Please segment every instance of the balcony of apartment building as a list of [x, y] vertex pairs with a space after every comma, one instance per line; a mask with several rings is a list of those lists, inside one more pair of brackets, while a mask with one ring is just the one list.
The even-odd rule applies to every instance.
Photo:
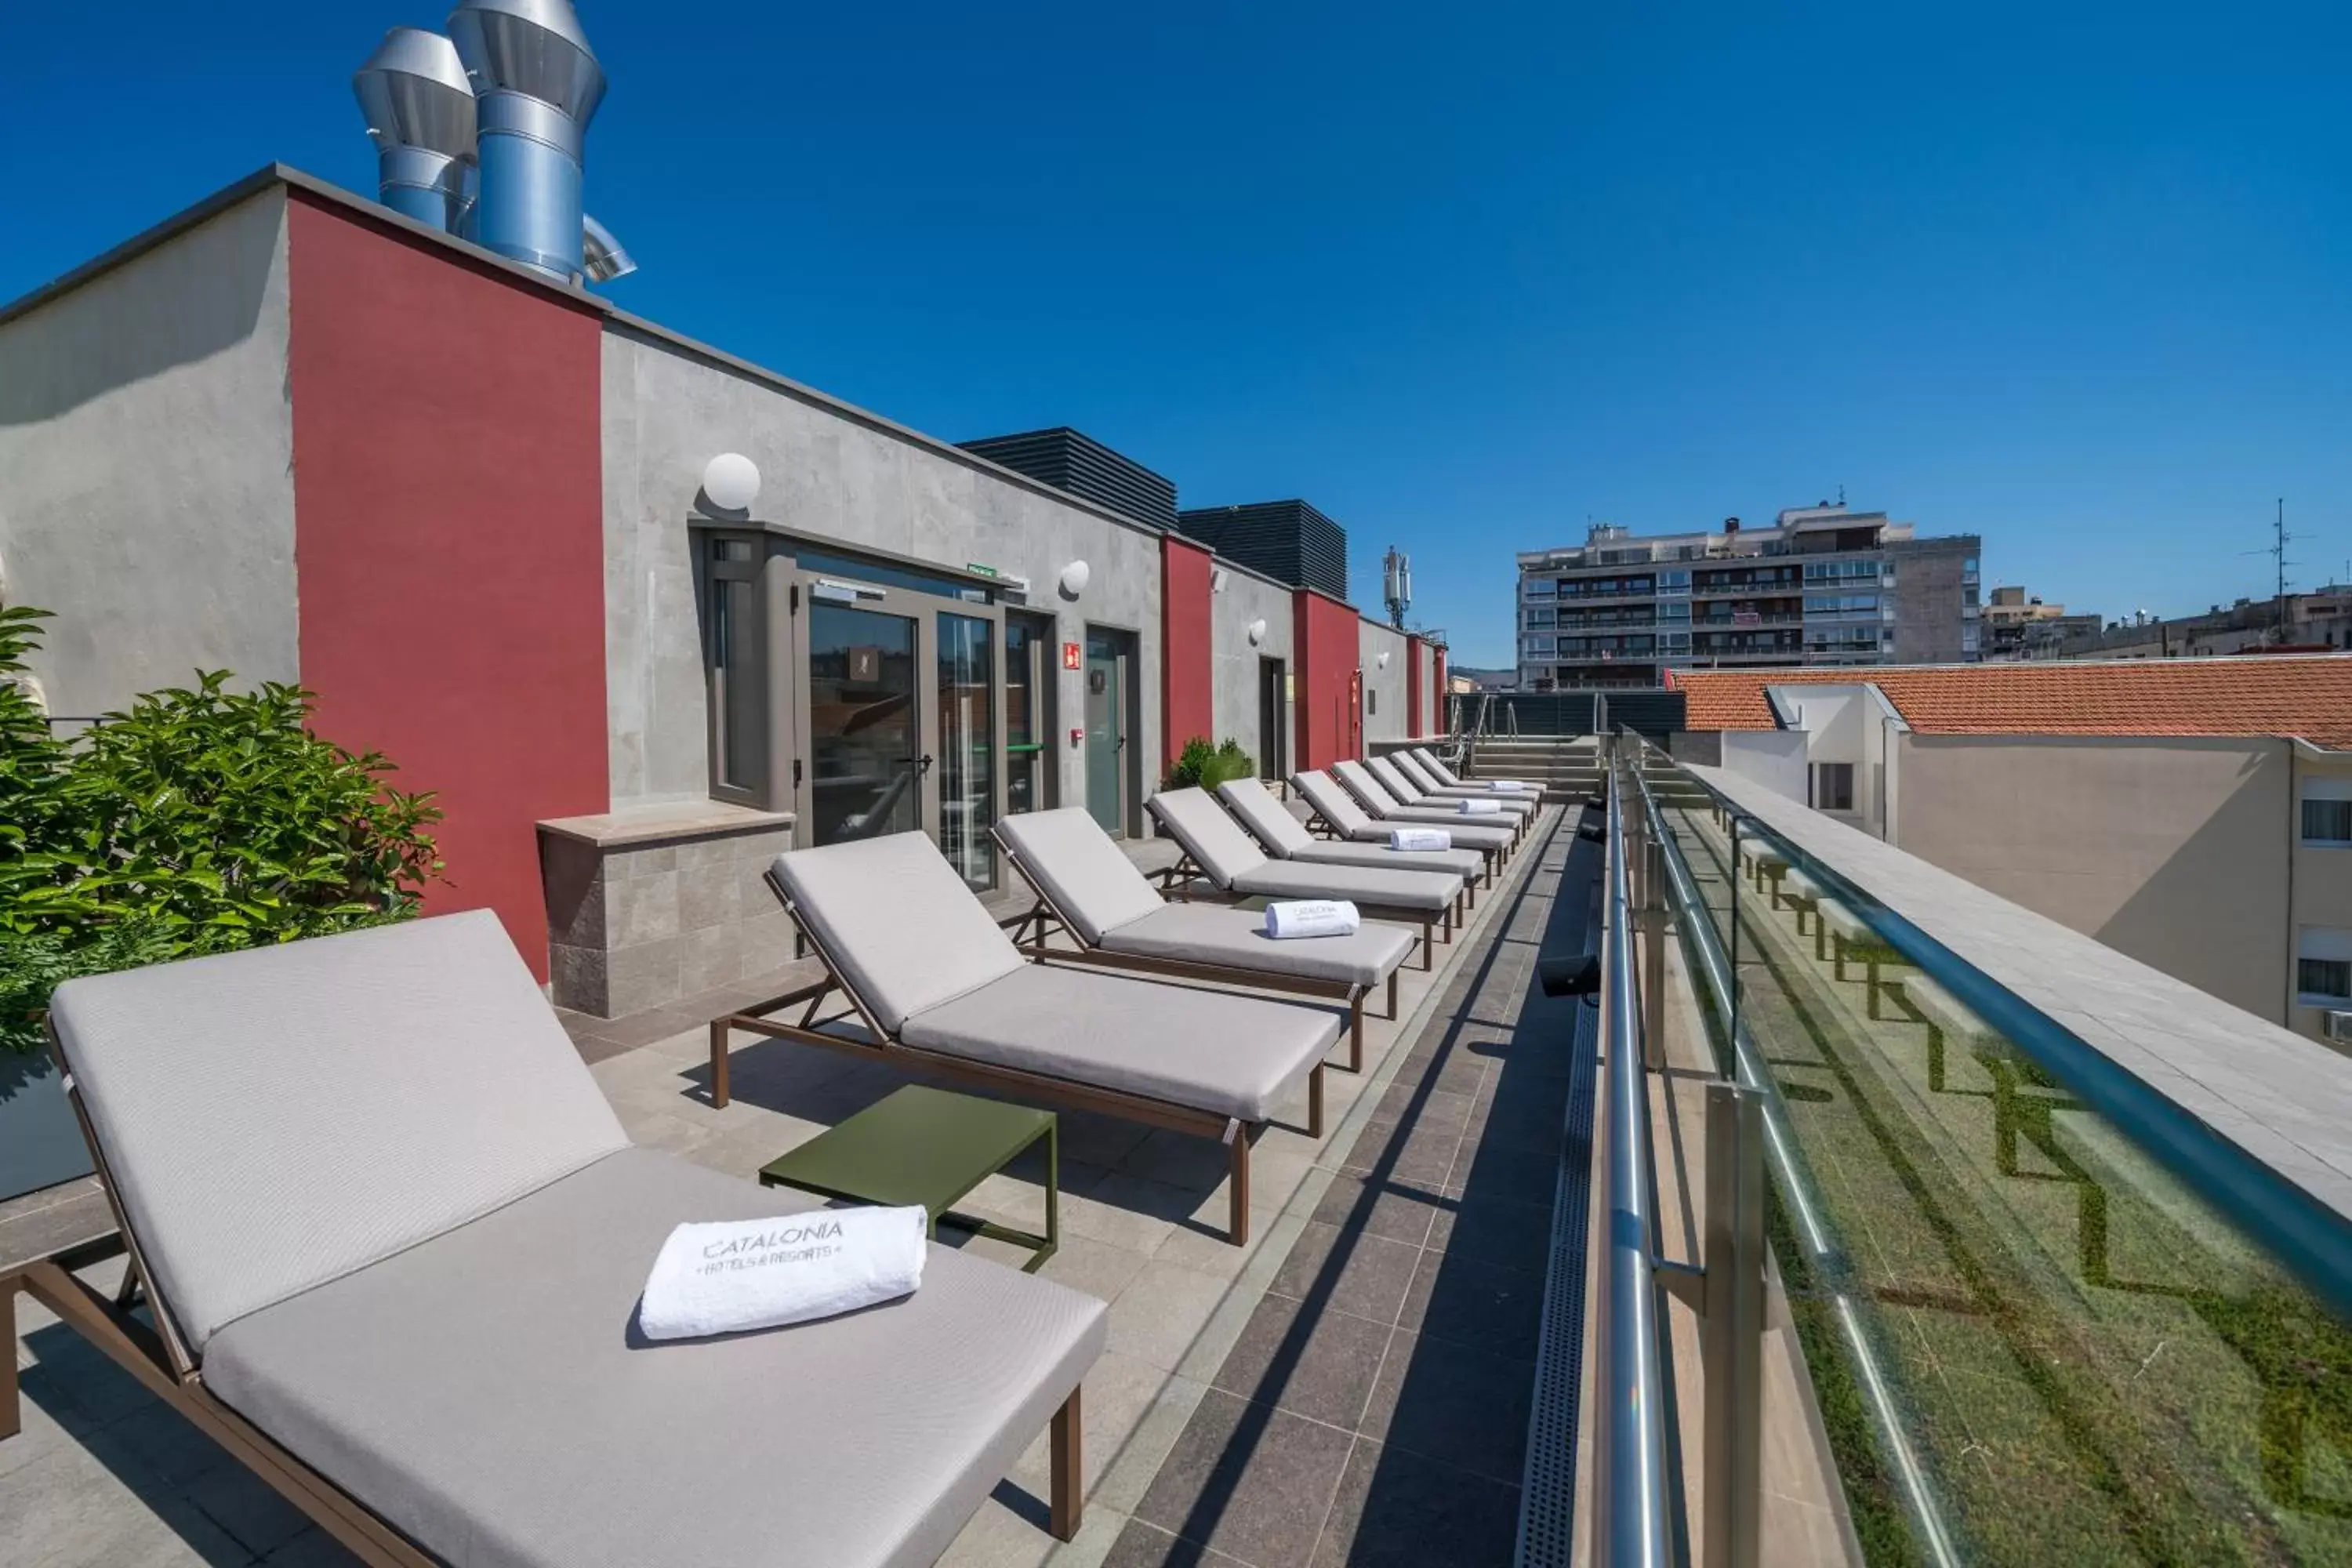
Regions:
[[1648, 575], [1627, 577], [1580, 579], [1570, 578], [1559, 580], [1557, 597], [1562, 603], [1589, 600], [1614, 600], [1654, 597], [1658, 592], [1656, 579]]
[[1645, 604], [1605, 609], [1559, 612], [1556, 624], [1563, 632], [1573, 629], [1655, 626], [1661, 616], [1657, 606]]
[[1750, 597], [1769, 594], [1795, 594], [1801, 590], [1803, 578], [1795, 567], [1762, 567], [1730, 570], [1699, 571], [1693, 574], [1692, 593], [1700, 597], [1740, 596]]

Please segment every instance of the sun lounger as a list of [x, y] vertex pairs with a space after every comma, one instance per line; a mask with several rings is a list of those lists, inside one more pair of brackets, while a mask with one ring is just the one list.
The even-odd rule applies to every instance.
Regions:
[[1466, 798], [1494, 803], [1501, 816], [1524, 823], [1541, 808], [1537, 796], [1474, 790], [1464, 795], [1441, 796], [1430, 794], [1409, 778], [1391, 758], [1374, 756], [1359, 764], [1372, 774], [1391, 795], [1406, 805], [1458, 810], [1458, 802]]
[[1430, 747], [1416, 747], [1404, 753], [1416, 759], [1439, 784], [1456, 787], [1480, 788], [1491, 782], [1524, 782], [1530, 791], [1539, 790], [1540, 786], [1526, 781], [1471, 781], [1463, 779]]
[[[827, 970], [823, 980], [710, 1022], [713, 1102], [729, 1102], [729, 1037], [738, 1030], [906, 1065], [1015, 1098], [1092, 1110], [1224, 1142], [1231, 1148], [1231, 1240], [1246, 1243], [1249, 1132], [1264, 1125], [1306, 1085], [1308, 1136], [1323, 1134], [1323, 1058], [1339, 1036], [1340, 1020], [1330, 1011], [1025, 959], [926, 836], [913, 832], [784, 853], [771, 867], [769, 881]], [[855, 1015], [819, 1018], [837, 992]], [[798, 1007], [794, 1022], [769, 1016]]]
[[1090, 1298], [953, 1250], [933, 1247], [916, 1294], [866, 1311], [772, 1331], [654, 1346], [635, 1331], [636, 1298], [662, 1241], [678, 1222], [788, 1215], [816, 1204], [632, 1144], [492, 914], [480, 911], [66, 983], [57, 993], [49, 1025], [153, 1324], [51, 1263], [34, 1266], [25, 1287], [365, 1562], [410, 1568], [614, 1568], [686, 1563], [750, 1568], [780, 1561], [773, 1497], [810, 1500], [793, 1518], [789, 1553], [808, 1562], [908, 1568], [938, 1557], [1044, 1426], [1054, 1427], [1052, 1528], [1066, 1540], [1078, 1525], [1078, 1384], [1105, 1343], [1107, 1309]]
[[1457, 849], [1477, 849], [1497, 862], [1507, 856], [1517, 839], [1516, 828], [1504, 824], [1482, 825], [1470, 816], [1450, 816], [1442, 821], [1381, 822], [1369, 814], [1359, 802], [1325, 772], [1311, 769], [1294, 775], [1291, 782], [1315, 815], [1314, 818], [1336, 837], [1348, 842], [1386, 844], [1395, 826], [1444, 826]]
[[1155, 794], [1146, 805], [1183, 852], [1163, 879], [1182, 892], [1194, 877], [1205, 877], [1219, 892], [1232, 899], [1260, 897], [1286, 900], [1343, 900], [1354, 903], [1366, 917], [1407, 920], [1421, 925], [1423, 969], [1433, 967], [1434, 930], [1451, 942], [1465, 885], [1464, 878], [1451, 872], [1395, 870], [1293, 863], [1269, 858], [1202, 789], [1192, 788]]
[[1450, 783], [1441, 777], [1409, 749], [1392, 752], [1386, 758], [1423, 796], [1443, 799], [1489, 799], [1533, 804], [1540, 801], [1543, 793], [1540, 786], [1528, 785], [1517, 792], [1492, 789], [1485, 781], [1468, 784]]
[[1465, 847], [1432, 851], [1400, 851], [1381, 843], [1322, 840], [1317, 838], [1258, 779], [1232, 780], [1219, 786], [1217, 797], [1241, 825], [1276, 858], [1314, 864], [1357, 866], [1402, 870], [1442, 870], [1462, 876], [1467, 884], [1469, 903], [1475, 908], [1475, 886], [1482, 876], [1491, 884], [1493, 858], [1486, 851]]
[[1277, 989], [1346, 1001], [1349, 1013], [1349, 1069], [1362, 1070], [1364, 996], [1385, 981], [1390, 1017], [1397, 1015], [1397, 972], [1415, 944], [1412, 930], [1370, 921], [1350, 935], [1285, 942], [1265, 936], [1262, 915], [1232, 907], [1168, 902], [1083, 807], [1071, 807], [1005, 816], [994, 827], [994, 836], [1039, 899], [1034, 941], [1044, 942], [1049, 920], [1084, 946], [1081, 952], [1039, 947], [1027, 951], [1048, 961], [1091, 962], [1110, 967]]
[[1467, 823], [1507, 828], [1516, 845], [1528, 818], [1508, 809], [1485, 816], [1465, 815], [1458, 809], [1459, 802], [1438, 805], [1409, 805], [1402, 801], [1360, 763], [1344, 759], [1334, 763], [1329, 771], [1374, 818], [1391, 824], [1406, 823], [1451, 826]]

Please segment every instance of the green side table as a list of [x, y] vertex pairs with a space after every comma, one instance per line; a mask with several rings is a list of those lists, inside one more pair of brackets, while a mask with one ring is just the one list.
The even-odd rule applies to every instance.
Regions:
[[[921, 1086], [908, 1086], [770, 1163], [759, 1173], [761, 1185], [791, 1187], [826, 1197], [887, 1206], [921, 1205], [929, 1217], [928, 1233], [934, 1237], [942, 1220], [970, 1232], [1034, 1249], [1024, 1271], [1034, 1272], [1058, 1247], [1058, 1148], [1056, 1118], [1053, 1113]], [[957, 1213], [952, 1205], [1042, 1138], [1046, 1146], [1046, 1229], [1041, 1237]]]

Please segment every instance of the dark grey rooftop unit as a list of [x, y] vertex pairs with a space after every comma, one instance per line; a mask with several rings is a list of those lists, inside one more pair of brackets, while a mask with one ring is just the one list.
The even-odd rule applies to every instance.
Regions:
[[1056, 428], [960, 442], [961, 448], [1137, 521], [1171, 530], [1176, 526], [1176, 487], [1170, 480], [1071, 427]]
[[1347, 540], [1344, 529], [1307, 501], [1293, 500], [1184, 510], [1177, 514], [1176, 528], [1232, 561], [1290, 584], [1316, 589], [1345, 601], [1348, 596]]

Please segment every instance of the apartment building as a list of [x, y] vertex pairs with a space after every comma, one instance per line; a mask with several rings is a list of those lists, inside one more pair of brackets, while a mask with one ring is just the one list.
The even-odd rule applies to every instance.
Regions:
[[2080, 662], [2025, 661], [1866, 671], [1684, 671], [1671, 677], [1688, 701], [1678, 752], [1759, 782], [2257, 1016], [2352, 1050], [2352, 657], [2338, 654]]
[[1994, 586], [1981, 610], [1981, 657], [1987, 660], [2054, 657], [2057, 649], [2070, 638], [2095, 637], [2103, 630], [2103, 619], [2095, 613], [2070, 614], [2063, 604], [2049, 603], [2021, 585]]
[[2142, 613], [2104, 627], [2096, 617], [2069, 617], [2063, 635], [2044, 645], [2028, 647], [2029, 657], [2075, 659], [2184, 658], [2260, 651], [2313, 652], [2352, 649], [2352, 584], [2334, 584], [2312, 590], [2258, 599], [2242, 596], [2230, 605], [2214, 605], [2205, 613], [2176, 617], [2154, 617]]
[[1968, 661], [1979, 657], [1979, 536], [1916, 537], [1913, 524], [1893, 522], [1886, 513], [1826, 504], [1781, 510], [1771, 527], [1747, 529], [1731, 517], [1717, 531], [1640, 536], [1619, 525], [1595, 525], [1584, 544], [1522, 553], [1518, 557], [1519, 687], [1528, 690], [1655, 686], [1671, 669], [1872, 665], [1905, 661]]

